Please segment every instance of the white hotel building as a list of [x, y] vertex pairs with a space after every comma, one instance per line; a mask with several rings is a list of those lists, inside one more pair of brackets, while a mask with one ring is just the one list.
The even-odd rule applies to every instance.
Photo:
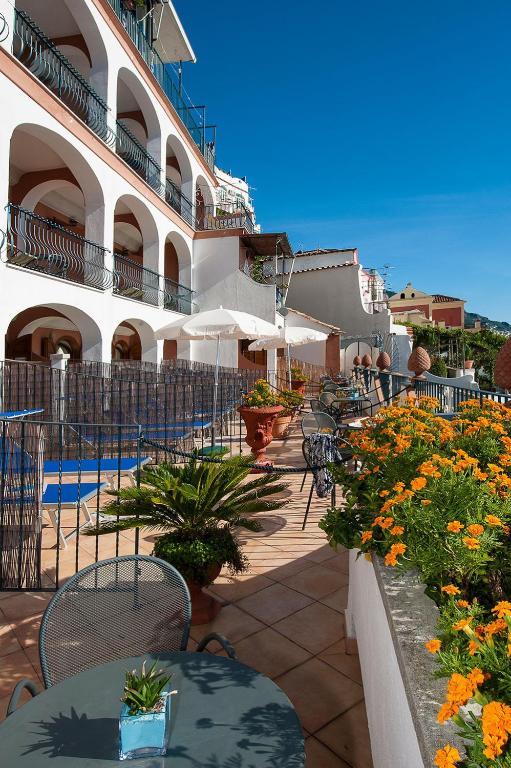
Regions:
[[[193, 49], [169, 0], [145, 0], [144, 7], [135, 0], [0, 0], [0, 229], [3, 235], [0, 253], [0, 357], [44, 361], [59, 351], [84, 360], [138, 359], [155, 362], [177, 357], [212, 362], [215, 345], [155, 341], [155, 331], [181, 314], [220, 306], [243, 309], [275, 323], [276, 286], [256, 280], [251, 267], [256, 256], [292, 255], [286, 235], [258, 235], [250, 211], [240, 210], [233, 216], [217, 210], [214, 135], [204, 116], [183, 97], [178, 78], [166, 62], [195, 61]], [[222, 345], [223, 365], [254, 365], [241, 343], [229, 342]]]

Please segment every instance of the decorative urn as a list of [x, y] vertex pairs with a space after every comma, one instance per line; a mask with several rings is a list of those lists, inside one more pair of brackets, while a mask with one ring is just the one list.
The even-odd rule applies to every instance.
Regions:
[[381, 371], [388, 370], [391, 364], [391, 359], [387, 352], [381, 351], [377, 357], [376, 364], [377, 368]]
[[369, 369], [372, 365], [372, 359], [370, 355], [371, 354], [365, 353], [362, 358], [361, 362], [364, 367]]
[[494, 373], [494, 380], [496, 385], [500, 388], [506, 390], [511, 389], [511, 338], [509, 338], [501, 348], [496, 358]]
[[429, 371], [431, 365], [431, 361], [427, 350], [420, 346], [413, 349], [407, 364], [408, 369], [414, 373], [416, 378], [423, 378], [424, 372]]
[[240, 406], [238, 410], [245, 423], [246, 429], [246, 434], [245, 441], [250, 447], [256, 463], [264, 463], [266, 460], [265, 448], [271, 443], [273, 436], [272, 432], [274, 422], [277, 417], [284, 409], [281, 405], [276, 406], [256, 407]]
[[361, 359], [359, 355], [356, 355], [353, 360], [353, 366], [356, 367], [360, 366], [361, 362]]

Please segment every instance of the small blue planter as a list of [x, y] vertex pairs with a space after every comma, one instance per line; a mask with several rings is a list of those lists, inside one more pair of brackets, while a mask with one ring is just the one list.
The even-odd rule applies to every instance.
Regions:
[[129, 709], [126, 704], [122, 704], [119, 723], [119, 737], [120, 741], [119, 752], [119, 759], [123, 760], [154, 756], [162, 756], [166, 754], [168, 737], [168, 727], [170, 720], [170, 706], [171, 696], [166, 696], [165, 705], [163, 711], [133, 715], [129, 715]]

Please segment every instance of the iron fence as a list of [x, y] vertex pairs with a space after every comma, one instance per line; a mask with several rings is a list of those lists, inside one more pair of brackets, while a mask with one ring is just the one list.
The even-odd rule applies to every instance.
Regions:
[[143, 179], [161, 196], [163, 196], [163, 190], [161, 176], [161, 169], [159, 165], [143, 146], [120, 120], [116, 120], [116, 138], [115, 149], [117, 154]]
[[191, 227], [195, 227], [194, 214], [194, 207], [192, 203], [172, 181], [168, 178], [165, 179], [165, 200]]
[[218, 211], [214, 205], [203, 205], [201, 206], [196, 206], [196, 215], [195, 228], [200, 231], [213, 230], [221, 230], [237, 228], [245, 229], [248, 233], [253, 234], [255, 230], [255, 226], [252, 215], [244, 206], [240, 206], [239, 210], [229, 213], [223, 213]]
[[113, 292], [117, 294], [149, 304], [159, 306], [163, 303], [162, 298], [162, 293], [160, 289], [160, 278], [159, 274], [143, 267], [144, 266], [126, 256], [114, 252], [114, 279]]
[[458, 412], [460, 404], [467, 400], [477, 400], [482, 404], [485, 400], [489, 400], [503, 404], [511, 403], [511, 395], [500, 393], [462, 387], [423, 380], [416, 379], [413, 383], [415, 389], [418, 393], [433, 397], [439, 400], [440, 405], [439, 412], [444, 413], [454, 413]]
[[112, 273], [104, 267], [105, 248], [76, 234], [54, 221], [43, 218], [32, 212], [10, 203], [7, 207], [7, 259], [8, 263], [48, 275], [102, 290], [109, 288], [113, 285]]

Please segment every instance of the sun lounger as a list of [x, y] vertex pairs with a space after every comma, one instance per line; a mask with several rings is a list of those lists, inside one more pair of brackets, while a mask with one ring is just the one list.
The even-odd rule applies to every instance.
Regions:
[[135, 483], [135, 474], [139, 466], [143, 466], [151, 461], [151, 457], [145, 456], [138, 461], [136, 457], [120, 458], [87, 459], [75, 460], [46, 460], [44, 463], [44, 476], [76, 476], [91, 475], [100, 476], [104, 475], [108, 480], [110, 487], [114, 486], [115, 478], [119, 476], [124, 477], [128, 477], [133, 486]]
[[77, 528], [65, 537], [59, 523], [60, 511], [66, 509], [75, 509], [79, 506], [85, 521], [81, 528], [85, 525], [92, 525], [93, 521], [87, 505], [88, 501], [95, 497], [109, 485], [104, 482], [83, 483], [60, 483], [50, 484], [44, 489], [42, 500], [42, 506], [47, 512], [58, 537], [60, 547], [66, 548], [68, 539], [76, 535]]

